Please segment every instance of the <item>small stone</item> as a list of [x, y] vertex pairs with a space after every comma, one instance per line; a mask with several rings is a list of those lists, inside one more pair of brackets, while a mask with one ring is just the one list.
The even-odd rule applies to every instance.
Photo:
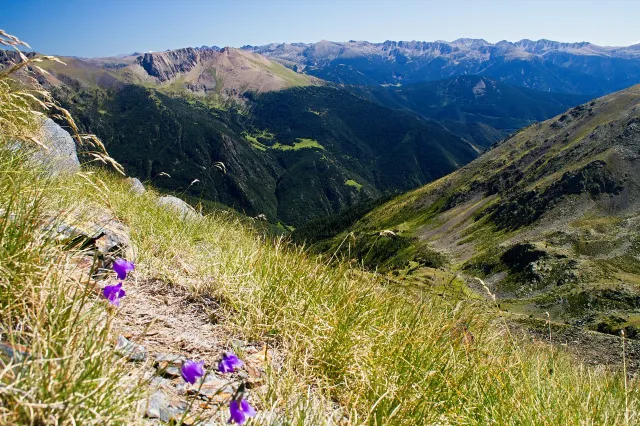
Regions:
[[168, 402], [164, 392], [158, 391], [151, 395], [147, 403], [147, 406], [145, 414], [147, 418], [161, 418], [161, 409], [166, 406], [167, 406]]
[[194, 208], [184, 201], [174, 196], [163, 196], [158, 198], [157, 203], [161, 206], [173, 211], [179, 214], [183, 219], [188, 218], [193, 218], [201, 216]]
[[126, 179], [130, 186], [131, 191], [135, 193], [136, 194], [140, 195], [146, 192], [146, 190], [144, 186], [140, 180], [136, 178], [132, 177]]
[[29, 357], [30, 355], [25, 346], [19, 345], [12, 345], [7, 342], [0, 342], [0, 355], [10, 360], [19, 362]]
[[119, 336], [115, 349], [117, 353], [123, 356], [126, 356], [129, 361], [144, 361], [147, 356], [144, 346], [133, 343], [123, 336]]
[[225, 399], [233, 394], [234, 390], [231, 386], [227, 385], [220, 386], [209, 384], [203, 384], [198, 388], [192, 390], [193, 393], [198, 392], [198, 395], [209, 400], [221, 399]]
[[151, 379], [150, 384], [151, 386], [156, 387], [172, 388], [174, 386], [173, 385], [172, 381], [162, 377], [161, 377], [156, 376]]
[[186, 394], [188, 385], [186, 383], [182, 382], [180, 383], [179, 383], [175, 386], [177, 393], [181, 395]]
[[175, 398], [174, 398], [170, 401], [169, 405], [174, 408], [176, 408], [182, 410], [186, 410], [189, 404], [185, 401], [181, 399]]
[[166, 405], [161, 407], [159, 411], [160, 416], [159, 417], [163, 422], [167, 423], [174, 422], [178, 422], [184, 413], [184, 410], [182, 410]]
[[174, 378], [179, 377], [181, 376], [181, 372], [180, 368], [174, 366], [170, 366], [164, 369], [158, 369], [159, 373], [166, 377]]
[[181, 366], [186, 359], [184, 356], [176, 354], [164, 353], [158, 353], [155, 357], [154, 366], [159, 367], [162, 363], [167, 366], [172, 365]]

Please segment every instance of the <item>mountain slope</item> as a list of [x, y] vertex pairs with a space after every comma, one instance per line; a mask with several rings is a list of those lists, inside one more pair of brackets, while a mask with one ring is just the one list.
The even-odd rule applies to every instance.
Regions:
[[184, 91], [201, 96], [208, 96], [220, 101], [232, 100], [241, 102], [243, 93], [250, 91], [259, 93], [299, 86], [323, 83], [314, 77], [299, 74], [261, 55], [233, 48], [216, 49], [212, 48], [185, 48], [170, 51], [146, 53], [137, 55], [90, 59], [67, 57], [60, 58], [65, 64], [46, 62], [43, 67], [50, 72], [49, 81], [53, 84], [74, 84], [83, 88], [100, 88], [120, 87], [125, 84], [137, 84], [155, 88], [171, 93]]
[[[453, 268], [464, 274], [483, 278], [505, 308], [520, 314], [544, 316], [548, 311], [552, 318], [610, 333], [626, 328], [628, 335], [637, 336], [640, 320], [636, 312], [640, 305], [640, 193], [640, 85], [574, 108], [555, 118], [526, 128], [465, 167], [429, 185], [399, 197], [373, 210], [344, 232], [355, 232], [357, 243], [351, 250], [362, 255], [367, 263], [393, 269], [412, 267], [407, 279], [420, 279], [420, 265], [439, 266], [445, 262], [433, 253], [444, 253]], [[338, 245], [345, 235], [341, 234], [319, 246]]]
[[359, 91], [367, 93], [375, 100], [390, 107], [402, 107], [415, 112], [424, 117], [440, 121], [453, 121], [465, 123], [481, 123], [497, 129], [506, 135], [531, 123], [545, 120], [589, 99], [584, 96], [543, 92], [520, 87], [511, 86], [493, 79], [481, 76], [460, 76], [443, 80], [388, 87], [362, 87]]
[[371, 43], [364, 41], [353, 41], [338, 43], [323, 40], [317, 43], [272, 44], [263, 46], [244, 46], [243, 49], [259, 53], [276, 60], [293, 69], [331, 81], [356, 85], [407, 84], [424, 81], [440, 80], [454, 76], [470, 74], [487, 76], [512, 85], [545, 91], [592, 95], [602, 95], [640, 83], [640, 51], [637, 46], [621, 47], [600, 47], [587, 42], [577, 43], [562, 43], [548, 40], [489, 43], [483, 40], [459, 39], [452, 42], [387, 41], [383, 43]]
[[[82, 128], [100, 136], [114, 158], [121, 162], [129, 174], [153, 181], [164, 188], [232, 206], [251, 215], [265, 214], [268, 219], [298, 226], [312, 218], [330, 215], [359, 202], [380, 196], [384, 192], [410, 189], [442, 176], [471, 161], [478, 154], [471, 145], [434, 122], [425, 122], [405, 113], [389, 110], [340, 89], [315, 87], [247, 95], [248, 111], [222, 110], [210, 107], [195, 98], [168, 95], [160, 90], [136, 85], [128, 85], [116, 90], [73, 90], [66, 86], [57, 87], [53, 92], [76, 117]], [[215, 166], [216, 161], [224, 163], [228, 172], [224, 175]]]

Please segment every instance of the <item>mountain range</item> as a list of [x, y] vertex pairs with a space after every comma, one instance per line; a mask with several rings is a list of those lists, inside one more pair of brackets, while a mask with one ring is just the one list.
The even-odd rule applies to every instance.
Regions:
[[[204, 47], [104, 58], [61, 57], [65, 64], [49, 62], [42, 65], [49, 73], [43, 81], [74, 115], [83, 130], [100, 136], [110, 152], [130, 174], [169, 190], [233, 207], [251, 215], [263, 214], [271, 221], [298, 227], [310, 219], [338, 213], [344, 208], [391, 193], [408, 190], [438, 178], [473, 160], [478, 154], [516, 128], [553, 115], [584, 100], [581, 96], [552, 94], [509, 86], [486, 77], [461, 77], [431, 84], [401, 87], [347, 87], [299, 73], [257, 53], [241, 49]], [[226, 164], [226, 175], [213, 166], [218, 161]], [[17, 58], [7, 51], [0, 60], [8, 62]]]
[[[598, 76], [582, 91], [548, 91], [558, 80], [550, 79], [543, 59], [559, 52], [604, 60], [620, 60], [633, 69], [626, 77], [633, 80], [638, 57], [636, 48], [598, 48], [588, 44], [573, 45], [540, 42], [491, 45], [483, 41], [461, 40], [451, 43], [318, 43], [311, 45], [273, 45], [261, 48], [236, 48], [200, 47], [99, 58], [62, 57], [65, 64], [46, 62], [42, 66], [50, 73], [40, 79], [75, 117], [83, 130], [100, 136], [112, 156], [124, 165], [126, 172], [168, 190], [210, 203], [221, 203], [252, 215], [264, 214], [271, 222], [297, 227], [312, 219], [333, 215], [349, 207], [417, 187], [446, 175], [469, 162], [503, 138], [522, 127], [553, 116], [590, 98], [583, 93], [604, 90], [596, 81], [608, 78], [612, 86], [623, 82], [596, 72], [601, 68], [583, 71]], [[544, 67], [531, 69], [540, 90], [500, 77], [492, 77], [469, 64], [484, 61], [485, 65], [497, 58], [512, 64], [523, 60], [543, 63]], [[373, 75], [383, 76], [386, 68], [413, 69], [411, 78], [352, 80], [332, 79], [333, 68], [362, 77], [370, 74], [357, 66], [366, 57]], [[0, 50], [0, 64], [18, 60], [15, 54]], [[454, 61], [440, 67], [441, 74], [429, 73], [437, 61]], [[214, 165], [219, 162], [226, 164], [226, 174]], [[345, 60], [356, 60], [350, 66], [338, 65]], [[439, 58], [433, 59], [438, 44]], [[464, 75], [474, 71], [483, 75]]]
[[452, 42], [394, 41], [375, 43], [364, 41], [333, 42], [324, 40], [316, 43], [274, 43], [262, 46], [243, 46], [244, 50], [255, 52], [275, 60], [295, 70], [330, 81], [354, 85], [404, 84], [445, 79], [461, 75], [483, 75], [508, 84], [544, 91], [598, 96], [640, 83], [640, 44], [627, 47], [602, 47], [587, 42], [565, 43], [547, 40], [521, 40], [517, 42], [503, 41], [493, 44], [481, 39], [459, 39]]

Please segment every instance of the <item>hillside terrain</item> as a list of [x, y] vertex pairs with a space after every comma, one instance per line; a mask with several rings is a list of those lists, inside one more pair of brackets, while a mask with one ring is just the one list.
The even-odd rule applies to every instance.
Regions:
[[553, 320], [614, 334], [624, 328], [628, 336], [640, 337], [640, 271], [637, 266], [640, 259], [640, 163], [640, 85], [578, 106], [554, 118], [521, 130], [465, 167], [433, 183], [376, 207], [357, 221], [352, 218], [330, 224], [315, 221], [310, 228], [297, 230], [301, 239], [321, 238], [315, 248], [355, 252], [368, 266], [390, 271], [409, 282], [427, 283], [428, 267], [446, 267], [468, 277], [468, 285], [481, 295], [487, 292], [473, 277], [481, 277], [503, 308], [524, 318], [529, 316], [545, 318], [548, 312]]
[[[437, 123], [423, 121], [405, 113], [392, 111], [338, 89], [328, 88], [300, 88], [260, 95], [252, 104], [250, 117], [237, 112], [212, 109], [199, 102], [168, 95], [156, 90], [131, 85], [114, 92], [54, 90], [54, 94], [71, 110], [82, 127], [100, 135], [112, 155], [120, 161], [129, 173], [177, 192], [187, 191], [192, 196], [225, 204], [252, 215], [265, 214], [269, 220], [297, 226], [309, 219], [339, 212], [342, 208], [370, 198], [376, 198], [385, 191], [407, 190], [441, 177], [477, 157], [477, 151], [467, 142], [453, 134]], [[218, 162], [225, 163], [226, 174], [213, 165]]]
[[330, 81], [353, 85], [411, 84], [426, 81], [440, 80], [461, 75], [481, 75], [512, 85], [544, 91], [599, 96], [640, 83], [640, 45], [625, 47], [601, 47], [587, 42], [565, 43], [547, 40], [521, 40], [517, 42], [503, 41], [493, 44], [481, 39], [459, 39], [451, 42], [441, 41], [428, 42], [418, 41], [386, 41], [382, 43], [372, 43], [364, 41], [333, 42], [324, 40], [316, 43], [277, 43], [261, 46], [243, 46], [244, 50], [256, 52], [275, 60], [298, 72], [318, 77]]
[[[430, 286], [410, 285], [399, 276], [376, 274], [356, 265], [313, 255], [283, 238], [267, 233], [263, 221], [212, 206], [197, 208], [126, 176], [95, 135], [78, 133], [78, 124], [38, 81], [49, 84], [41, 75], [18, 72], [30, 65], [36, 71], [41, 58], [32, 56], [0, 75], [0, 425], [468, 425], [504, 424], [629, 425], [639, 423], [640, 389], [637, 375], [640, 343], [608, 336], [616, 359], [587, 360], [555, 345], [557, 330], [549, 324], [548, 335], [527, 335], [508, 321], [499, 305], [465, 292], [465, 282], [453, 272], [431, 268]], [[136, 96], [120, 99], [123, 115], [155, 108], [167, 114], [166, 102], [187, 100], [133, 85], [114, 92], [72, 92], [68, 100], [81, 113], [84, 106], [111, 102], [107, 97], [129, 89]], [[615, 185], [599, 163], [587, 167], [584, 181], [589, 193], [629, 194], [627, 181]], [[289, 151], [318, 148], [317, 140], [299, 139], [293, 145], [269, 145], [269, 135], [262, 133], [249, 142], [267, 149]], [[637, 100], [637, 90], [590, 105], [599, 115], [616, 106], [625, 109]], [[634, 133], [637, 117], [612, 109], [623, 147], [630, 145], [619, 125]], [[381, 201], [356, 206], [340, 217], [349, 222]], [[0, 44], [18, 47], [26, 44], [0, 30]], [[395, 221], [401, 210], [368, 220]], [[71, 134], [46, 116], [62, 119]], [[431, 252], [432, 263], [448, 260]], [[158, 122], [155, 137], [161, 136], [164, 123]], [[386, 238], [401, 231], [382, 230]]]
[[[103, 140], [112, 156], [122, 164], [129, 173], [175, 193], [185, 194], [206, 204], [221, 203], [254, 216], [263, 214], [270, 221], [296, 227], [312, 219], [336, 214], [346, 208], [393, 193], [409, 190], [438, 178], [473, 160], [480, 152], [519, 127], [551, 116], [581, 101], [577, 96], [549, 94], [511, 87], [483, 77], [467, 77], [405, 88], [342, 88], [293, 71], [258, 54], [231, 48], [220, 49], [203, 47], [96, 59], [62, 58], [66, 65], [49, 61], [42, 65], [50, 74], [40, 79], [73, 114], [83, 131], [95, 133]], [[7, 51], [0, 60], [6, 63], [18, 58]]]
[[[500, 139], [521, 128], [535, 122], [542, 121], [591, 98], [587, 96], [543, 92], [515, 86], [511, 86], [488, 77], [463, 75], [442, 80], [394, 86], [351, 86], [353, 91], [390, 108], [411, 111], [422, 117], [435, 120], [442, 123], [455, 133], [460, 134], [485, 147], [495, 133], [500, 134]], [[462, 129], [466, 129], [472, 135], [468, 135]]]

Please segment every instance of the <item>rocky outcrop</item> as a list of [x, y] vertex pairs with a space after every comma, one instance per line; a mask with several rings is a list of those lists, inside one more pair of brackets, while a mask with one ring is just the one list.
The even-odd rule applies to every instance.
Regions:
[[34, 156], [35, 160], [43, 165], [52, 174], [74, 173], [80, 171], [80, 163], [78, 159], [75, 141], [67, 131], [62, 128], [52, 120], [48, 118], [45, 119], [39, 132], [36, 138], [47, 148], [36, 151]]
[[319, 84], [317, 80], [297, 73], [265, 58], [257, 54], [233, 48], [187, 48], [161, 52], [146, 53], [135, 59], [133, 66], [142, 72], [147, 74], [142, 78], [155, 80], [158, 84], [180, 79], [180, 83], [187, 89], [196, 93], [213, 93], [224, 98], [233, 98], [240, 101], [243, 94], [248, 91], [261, 93], [300, 85]]
[[218, 52], [211, 49], [203, 49], [185, 48], [171, 51], [147, 53], [137, 58], [136, 63], [140, 65], [149, 75], [157, 78], [162, 82], [170, 80], [174, 78], [179, 74], [189, 72], [201, 62], [210, 59]]
[[605, 161], [597, 160], [576, 171], [568, 172], [542, 192], [538, 192], [534, 190], [523, 192], [488, 210], [492, 212], [490, 219], [501, 229], [507, 229], [514, 230], [532, 224], [542, 216], [545, 212], [549, 211], [561, 201], [567, 195], [578, 195], [586, 193], [593, 197], [597, 197], [602, 194], [619, 195], [623, 189], [622, 183], [617, 181], [611, 172], [607, 169]]

